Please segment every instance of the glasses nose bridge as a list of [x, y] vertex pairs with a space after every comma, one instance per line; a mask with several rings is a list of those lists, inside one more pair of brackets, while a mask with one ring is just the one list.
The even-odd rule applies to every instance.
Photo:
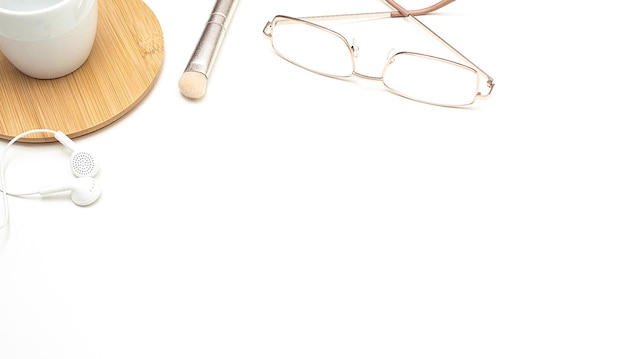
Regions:
[[355, 70], [356, 71], [353, 71], [352, 75], [358, 78], [366, 80], [373, 81], [383, 82], [383, 77], [381, 76], [373, 76], [364, 74], [359, 72]]
[[356, 64], [352, 75], [361, 79], [372, 81], [384, 82], [384, 70], [388, 63], [395, 53], [395, 49], [391, 48], [389, 52], [386, 57], [385, 62], [382, 67], [382, 70], [379, 75], [375, 76], [376, 75], [370, 75], [361, 71], [365, 70], [369, 72], [379, 72], [379, 63], [374, 64], [370, 62], [365, 61], [365, 68], [357, 69]]

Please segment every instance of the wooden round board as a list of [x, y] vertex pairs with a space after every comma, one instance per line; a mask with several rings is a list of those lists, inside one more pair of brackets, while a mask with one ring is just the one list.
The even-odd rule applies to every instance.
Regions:
[[[154, 14], [142, 0], [99, 0], [98, 28], [93, 49], [87, 61], [76, 71], [64, 77], [51, 80], [37, 80], [22, 74], [0, 53], [0, 137], [8, 140], [26, 131], [34, 129], [60, 130], [71, 138], [81, 136], [105, 127], [123, 116], [142, 100], [152, 87], [161, 69], [164, 53], [164, 40], [160, 25]], [[56, 140], [51, 134], [43, 133], [22, 138], [21, 142], [50, 142]]]

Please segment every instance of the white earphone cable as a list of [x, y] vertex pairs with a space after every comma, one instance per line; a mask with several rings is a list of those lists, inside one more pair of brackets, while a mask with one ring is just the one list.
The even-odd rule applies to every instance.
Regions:
[[[9, 218], [8, 197], [9, 194], [6, 188], [5, 171], [4, 166], [5, 162], [5, 158], [9, 147], [22, 138], [32, 134], [39, 133], [48, 133], [55, 134], [56, 132], [52, 130], [46, 129], [37, 129], [33, 130], [27, 131], [16, 136], [7, 144], [2, 153], [0, 160], [0, 182], [4, 206], [3, 220], [0, 223], [0, 229], [4, 228], [8, 223]], [[14, 195], [17, 196], [23, 196], [28, 194], [24, 194], [22, 195]]]

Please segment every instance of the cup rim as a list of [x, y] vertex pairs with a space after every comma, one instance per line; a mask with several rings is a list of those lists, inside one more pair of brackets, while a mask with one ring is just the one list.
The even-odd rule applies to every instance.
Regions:
[[0, 13], [16, 16], [26, 16], [37, 15], [46, 12], [50, 11], [63, 6], [67, 3], [74, 0], [61, 0], [49, 6], [38, 9], [32, 10], [13, 10], [0, 7]]

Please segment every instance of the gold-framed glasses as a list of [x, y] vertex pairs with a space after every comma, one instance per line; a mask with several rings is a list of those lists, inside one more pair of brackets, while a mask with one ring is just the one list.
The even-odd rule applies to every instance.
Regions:
[[[450, 3], [455, 0], [444, 0], [423, 9], [407, 11], [393, 0], [384, 0], [398, 11], [373, 13], [306, 17], [294, 17], [278, 15], [266, 24], [263, 30], [264, 35], [269, 39], [275, 52], [284, 59], [302, 68], [321, 75], [336, 78], [347, 78], [353, 76], [370, 80], [381, 81], [387, 89], [396, 94], [418, 102], [441, 106], [456, 107], [471, 105], [478, 99], [487, 98], [491, 93], [495, 84], [493, 79], [419, 20], [415, 16], [427, 14]], [[460, 59], [463, 63], [416, 52], [402, 51], [391, 54], [388, 58], [380, 77], [369, 76], [355, 71], [355, 59], [358, 55], [358, 48], [339, 33], [318, 23], [329, 20], [390, 18], [403, 17], [408, 18], [437, 40]]]

